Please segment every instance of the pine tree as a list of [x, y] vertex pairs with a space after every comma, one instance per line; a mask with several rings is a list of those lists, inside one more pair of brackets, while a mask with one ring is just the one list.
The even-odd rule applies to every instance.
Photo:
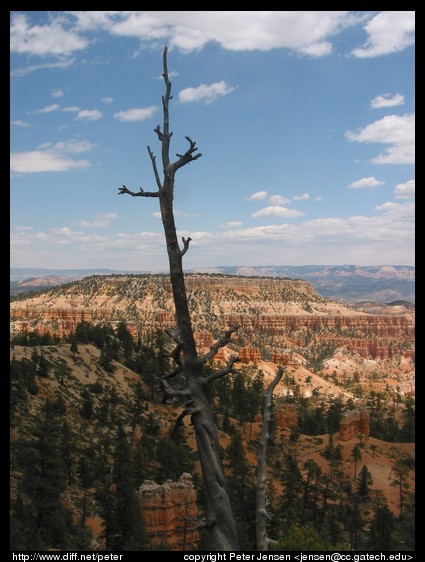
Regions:
[[249, 407], [248, 401], [249, 401], [244, 374], [239, 373], [234, 376], [232, 391], [232, 396], [233, 416], [241, 423], [247, 420]]
[[76, 339], [75, 334], [71, 336], [70, 343], [70, 351], [72, 354], [74, 361], [75, 359], [75, 354], [79, 353], [78, 347]]
[[282, 538], [273, 545], [270, 550], [287, 551], [324, 551], [324, 546], [318, 534], [311, 526], [303, 527], [299, 527], [295, 524], [290, 526], [290, 527], [284, 537]]
[[67, 477], [68, 485], [71, 485], [73, 482], [73, 459], [74, 443], [73, 443], [71, 427], [66, 418], [65, 418], [63, 422], [62, 430], [61, 443], [61, 448], [65, 470]]
[[357, 492], [363, 502], [369, 495], [369, 486], [373, 483], [373, 479], [371, 474], [366, 465], [363, 465], [360, 471], [359, 478], [357, 485]]
[[298, 466], [297, 460], [294, 454], [289, 451], [286, 455], [281, 477], [283, 488], [282, 510], [284, 521], [284, 528], [287, 529], [293, 524], [298, 522], [299, 520], [302, 507], [302, 502], [300, 501], [303, 485], [303, 481], [301, 473]]
[[134, 395], [134, 401], [132, 415], [132, 431], [134, 432], [136, 426], [140, 423], [141, 415], [145, 408], [144, 401], [145, 396], [143, 387], [140, 381], [137, 381], [135, 388]]
[[[41, 419], [34, 431], [34, 439], [21, 443], [19, 463], [22, 471], [22, 478], [19, 484], [22, 499], [26, 508], [25, 518], [26, 522], [26, 533], [28, 537], [36, 537], [41, 550], [51, 546], [59, 548], [65, 548], [69, 545], [70, 537], [70, 516], [62, 501], [62, 493], [65, 489], [67, 479], [61, 449], [61, 438], [63, 422], [59, 406], [55, 403], [47, 402], [43, 410]], [[19, 517], [19, 508], [15, 512], [15, 517]]]
[[300, 524], [303, 525], [307, 519], [307, 510], [310, 506], [313, 515], [313, 517], [316, 511], [317, 493], [318, 481], [322, 471], [319, 465], [315, 461], [310, 459], [304, 463], [303, 467], [306, 472], [303, 497], [302, 508], [300, 519]]
[[82, 404], [80, 412], [82, 417], [88, 420], [92, 419], [94, 414], [94, 403], [93, 398], [89, 392], [85, 388], [82, 394]]
[[126, 365], [131, 358], [134, 350], [135, 345], [134, 344], [133, 338], [127, 327], [126, 323], [122, 320], [118, 325], [116, 329], [116, 335], [118, 338], [121, 345], [123, 357]]
[[141, 503], [137, 492], [131, 460], [130, 446], [124, 430], [120, 425], [116, 440], [114, 469], [113, 474], [114, 490], [109, 487], [105, 490], [104, 504], [105, 534], [107, 545], [107, 550], [114, 551], [145, 551], [146, 540], [145, 526]]
[[89, 488], [93, 485], [94, 479], [94, 473], [90, 457], [90, 451], [84, 451], [81, 456], [79, 460], [78, 467], [78, 474], [80, 483], [83, 489], [83, 500], [81, 521], [81, 525], [84, 526], [86, 519], [87, 493]]
[[255, 550], [255, 488], [253, 484], [251, 468], [246, 458], [241, 432], [236, 430], [231, 437], [231, 441], [225, 452], [225, 457], [227, 462], [228, 474], [228, 484], [229, 496], [232, 506], [236, 522], [241, 550]]
[[362, 458], [361, 450], [359, 445], [357, 443], [353, 448], [351, 453], [351, 457], [354, 463], [354, 476], [353, 480], [356, 481], [357, 473], [357, 464]]
[[168, 479], [177, 481], [183, 472], [193, 473], [194, 469], [194, 465], [193, 454], [190, 448], [186, 443], [184, 436], [178, 429], [171, 438], [166, 437], [157, 441], [156, 452], [155, 458], [157, 463], [157, 467], [155, 480], [160, 483], [164, 482]]
[[395, 522], [393, 513], [390, 510], [387, 505], [383, 505], [377, 507], [370, 525], [369, 539], [370, 545], [370, 549], [374, 551], [388, 551], [393, 550], [394, 545], [393, 534], [395, 526]]
[[404, 506], [406, 497], [406, 493], [409, 486], [407, 479], [410, 469], [408, 465], [405, 461], [405, 459], [399, 458], [395, 463], [392, 469], [393, 475], [393, 480], [390, 485], [398, 489], [399, 503], [398, 501], [399, 511], [399, 517], [403, 519], [404, 510]]

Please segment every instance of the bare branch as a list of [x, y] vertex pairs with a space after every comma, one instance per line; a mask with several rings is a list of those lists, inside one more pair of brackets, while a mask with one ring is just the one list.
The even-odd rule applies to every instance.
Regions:
[[171, 436], [173, 436], [179, 428], [179, 427], [183, 425], [183, 420], [188, 414], [185, 408], [179, 415], [176, 420], [175, 423]]
[[179, 366], [174, 369], [174, 370], [167, 374], [163, 376], [164, 381], [165, 380], [168, 380], [177, 376], [178, 374], [183, 372], [182, 366]]
[[204, 357], [200, 360], [204, 363], [214, 358], [214, 357], [218, 352], [221, 347], [224, 347], [230, 342], [232, 334], [240, 328], [240, 325], [235, 325], [228, 330], [225, 334], [224, 337], [219, 340], [211, 347], [209, 352], [203, 356]]
[[216, 519], [212, 518], [208, 519], [205, 517], [203, 517], [194, 528], [194, 530], [204, 529], [208, 529], [212, 527], [215, 523], [216, 525]]
[[165, 46], [163, 53], [163, 76], [166, 88], [165, 94], [162, 98], [163, 112], [163, 126], [162, 137], [159, 135], [160, 131], [158, 126], [156, 131], [160, 139], [162, 146], [162, 160], [165, 171], [170, 166], [169, 154], [170, 141], [172, 134], [169, 130], [169, 100], [172, 98], [171, 93], [171, 83], [168, 75], [167, 54], [168, 50]]
[[165, 378], [164, 377], [161, 381], [162, 387], [163, 385], [165, 395], [164, 399], [166, 399], [166, 397], [183, 396], [190, 396], [190, 390], [187, 388], [178, 389], [174, 389], [170, 386]]
[[132, 196], [133, 197], [139, 196], [144, 197], [157, 197], [159, 196], [159, 192], [147, 192], [142, 189], [143, 188], [138, 188], [141, 190], [138, 192], [134, 192], [130, 190], [124, 185], [119, 189], [119, 194], [128, 194]]
[[180, 335], [178, 330], [175, 326], [174, 328], [166, 330], [163, 331], [171, 338], [175, 341], [178, 346], [182, 346], [183, 348], [183, 343], [180, 339]]
[[157, 168], [156, 162], [156, 158], [148, 145], [147, 148], [152, 164], [157, 185], [159, 189], [160, 190], [161, 190], [163, 186], [162, 186]]
[[197, 151], [196, 142], [192, 140], [189, 136], [185, 136], [186, 140], [189, 142], [190, 146], [188, 150], [183, 154], [176, 154], [179, 159], [172, 165], [175, 171], [192, 161], [196, 160], [202, 156], [201, 152], [193, 157], [193, 153]]
[[181, 249], [181, 256], [182, 256], [187, 252], [189, 248], [189, 244], [192, 240], [189, 236], [186, 240], [183, 236], [182, 238], [183, 243], [184, 247], [182, 251]]
[[161, 131], [159, 123], [154, 130], [154, 131], [157, 135], [160, 141], [164, 140], [163, 139], [163, 133]]
[[208, 384], [212, 381], [224, 376], [230, 373], [238, 374], [242, 371], [232, 368], [235, 363], [240, 361], [239, 357], [235, 355], [235, 357], [230, 358], [226, 366], [226, 367], [219, 371], [215, 372], [204, 378], [205, 383]]
[[[162, 356], [171, 358], [177, 363], [177, 367], [174, 370], [167, 374], [163, 376], [163, 380], [168, 380], [177, 376], [178, 374], [183, 372], [183, 365], [180, 356], [180, 354], [184, 347], [182, 343], [178, 342], [176, 346], [170, 354], [165, 354]], [[174, 337], [171, 332], [165, 331], [170, 337]]]
[[182, 367], [181, 359], [180, 358], [180, 354], [184, 347], [183, 343], [182, 342], [178, 342], [176, 346], [173, 350], [169, 356], [170, 357], [176, 362], [178, 366]]
[[269, 546], [266, 530], [268, 514], [266, 508], [266, 495], [265, 491], [266, 469], [267, 446], [269, 438], [269, 430], [271, 414], [271, 409], [273, 392], [276, 386], [282, 377], [286, 367], [280, 365], [274, 379], [269, 385], [265, 394], [263, 416], [263, 424], [258, 451], [258, 458], [256, 474], [257, 476], [256, 499], [256, 529], [257, 551], [267, 551]]
[[260, 509], [258, 513], [263, 516], [267, 518], [268, 520], [272, 520], [273, 519], [271, 515], [265, 510]]

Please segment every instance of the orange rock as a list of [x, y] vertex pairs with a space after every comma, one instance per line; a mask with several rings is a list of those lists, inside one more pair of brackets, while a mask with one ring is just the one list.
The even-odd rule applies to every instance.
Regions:
[[284, 403], [277, 408], [275, 421], [277, 428], [284, 429], [295, 426], [298, 424], [296, 409], [295, 404], [289, 403]]
[[195, 548], [199, 537], [196, 527], [198, 519], [196, 491], [192, 480], [192, 476], [188, 473], [183, 473], [177, 482], [167, 481], [161, 485], [151, 481], [146, 481], [139, 487], [139, 493], [142, 499], [147, 531], [152, 548], [166, 544], [173, 550], [190, 550]]
[[361, 408], [358, 410], [349, 410], [343, 413], [340, 424], [339, 435], [340, 440], [347, 441], [354, 438], [359, 432], [365, 435], [369, 435], [370, 431], [369, 422], [370, 417], [367, 408]]

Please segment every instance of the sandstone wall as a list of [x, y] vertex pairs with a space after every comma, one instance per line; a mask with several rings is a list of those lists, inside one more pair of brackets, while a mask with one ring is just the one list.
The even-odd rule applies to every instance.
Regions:
[[367, 408], [361, 408], [358, 410], [351, 410], [344, 412], [341, 420], [339, 432], [339, 438], [343, 441], [347, 441], [356, 437], [357, 433], [361, 433], [368, 436], [370, 432], [369, 421], [370, 417]]
[[195, 549], [199, 536], [195, 527], [198, 522], [198, 516], [196, 499], [196, 494], [191, 475], [184, 472], [177, 482], [168, 481], [161, 485], [151, 481], [146, 481], [140, 486], [139, 491], [143, 504], [148, 535], [153, 548], [166, 544], [173, 550], [191, 550]]

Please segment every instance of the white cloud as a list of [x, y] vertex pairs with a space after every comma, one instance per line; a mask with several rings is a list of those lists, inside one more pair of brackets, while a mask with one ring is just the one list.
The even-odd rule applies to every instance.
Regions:
[[363, 27], [369, 36], [363, 46], [352, 51], [353, 55], [360, 58], [368, 58], [387, 54], [400, 51], [414, 44], [415, 18], [415, 11], [382, 11], [375, 16]]
[[57, 62], [51, 63], [44, 63], [40, 64], [32, 65], [11, 70], [10, 75], [13, 77], [20, 77], [39, 70], [44, 69], [55, 69], [59, 68], [63, 69], [73, 65], [75, 61], [75, 58], [68, 58], [70, 59], [62, 60]]
[[401, 50], [414, 43], [414, 12], [378, 12], [331, 11], [149, 11], [68, 11], [56, 16], [50, 12], [47, 24], [31, 25], [28, 15], [16, 14], [12, 16], [10, 48], [12, 52], [44, 56], [50, 55], [64, 57], [87, 48], [90, 42], [85, 33], [103, 31], [112, 35], [137, 38], [140, 42], [140, 49], [149, 45], [157, 47], [166, 44], [183, 52], [200, 50], [212, 40], [225, 49], [234, 51], [267, 50], [285, 48], [305, 56], [320, 57], [328, 55], [333, 51], [332, 38], [348, 27], [358, 25], [368, 19], [364, 29], [368, 36], [366, 43], [352, 52], [356, 57], [369, 57]]
[[394, 192], [396, 198], [406, 199], [415, 197], [415, 180], [410, 180], [406, 182], [396, 185]]
[[[188, 236], [192, 238], [191, 251], [187, 253], [186, 267], [225, 265], [259, 265], [282, 264], [303, 265], [310, 263], [336, 264], [347, 263], [366, 265], [389, 264], [413, 264], [415, 260], [415, 250], [414, 205], [412, 201], [380, 205], [370, 216], [326, 217], [301, 222], [264, 225], [248, 228], [230, 225], [226, 229], [215, 232], [178, 232], [179, 236]], [[162, 231], [113, 233], [83, 232], [64, 227], [45, 232], [21, 230], [11, 235], [11, 254], [13, 267], [24, 267], [36, 261], [40, 267], [52, 267], [52, 262], [58, 268], [109, 267], [113, 269], [156, 270], [168, 271]], [[143, 267], [139, 260], [143, 251]], [[227, 250], [224, 256], [223, 247]]]
[[78, 224], [85, 227], [94, 228], [104, 228], [110, 225], [111, 221], [118, 218], [118, 214], [110, 212], [111, 213], [103, 213], [96, 216], [92, 221], [88, 221], [84, 219], [78, 220]]
[[10, 121], [10, 124], [14, 126], [22, 127], [27, 128], [31, 126], [31, 124], [26, 122], [22, 120], [14, 120]]
[[101, 100], [102, 103], [107, 104], [111, 104], [114, 100], [114, 98], [112, 97], [102, 97]]
[[75, 169], [84, 169], [91, 165], [88, 160], [75, 160], [65, 155], [68, 153], [75, 154], [90, 151], [95, 145], [87, 141], [80, 141], [70, 140], [53, 144], [49, 142], [38, 146], [37, 150], [31, 151], [12, 153], [10, 157], [10, 168], [11, 172], [20, 173], [53, 172], [69, 171]]
[[60, 105], [56, 104], [52, 104], [50, 105], [45, 107], [34, 111], [33, 114], [39, 114], [48, 113], [59, 110], [60, 109]]
[[275, 205], [284, 205], [290, 202], [290, 199], [287, 197], [280, 195], [273, 195], [269, 197], [269, 202]]
[[319, 42], [304, 46], [299, 48], [300, 53], [314, 57], [318, 57], [330, 54], [332, 51], [332, 44], [327, 41], [322, 41], [324, 42]]
[[309, 193], [305, 193], [299, 196], [294, 196], [293, 199], [295, 201], [300, 201], [307, 200], [311, 199], [311, 195], [310, 197]]
[[205, 104], [209, 104], [216, 100], [220, 96], [227, 95], [235, 90], [235, 88], [231, 86], [224, 81], [220, 81], [209, 85], [205, 84], [202, 84], [196, 88], [190, 87], [184, 89], [179, 92], [178, 97], [179, 101], [183, 103], [192, 102], [204, 102]]
[[[248, 265], [270, 265], [270, 256], [274, 256], [274, 264], [288, 263], [298, 265], [313, 263], [354, 263], [373, 265], [385, 263], [396, 264], [414, 264], [415, 237], [414, 220], [414, 206], [412, 202], [400, 203], [386, 203], [376, 208], [372, 216], [327, 217], [291, 224], [286, 223], [239, 229], [228, 230], [221, 235], [211, 235], [204, 238], [204, 244], [200, 244], [200, 251], [204, 257], [209, 250], [207, 243], [212, 246], [219, 244], [218, 236], [222, 237], [228, 251], [228, 264], [242, 263]], [[201, 265], [214, 265], [218, 262], [209, 262]]]
[[10, 51], [16, 53], [43, 56], [49, 55], [64, 56], [87, 47], [88, 41], [71, 30], [65, 29], [62, 25], [60, 18], [52, 18], [48, 24], [31, 26], [28, 22], [27, 16], [23, 14], [14, 14], [12, 17], [10, 31]]
[[68, 106], [64, 108], [63, 111], [68, 112], [78, 112], [80, 111], [80, 107], [76, 106]]
[[347, 184], [347, 188], [360, 188], [375, 187], [380, 185], [384, 185], [385, 182], [378, 180], [374, 177], [365, 177], [358, 180], [351, 182], [348, 186]]
[[76, 29], [83, 31], [86, 31], [100, 29], [108, 29], [113, 22], [115, 16], [122, 17], [119, 15], [125, 13], [118, 11], [70, 11], [66, 12], [76, 18]]
[[69, 140], [70, 141], [59, 142], [52, 146], [52, 150], [57, 151], [73, 153], [80, 153], [87, 152], [93, 149], [96, 145], [88, 141], [82, 140], [81, 141]]
[[118, 112], [114, 114], [114, 118], [120, 121], [125, 122], [133, 122], [142, 121], [151, 118], [157, 110], [157, 106], [151, 106], [144, 108], [135, 108], [123, 111]]
[[101, 119], [102, 115], [102, 113], [98, 110], [80, 110], [75, 118], [75, 119], [89, 121], [95, 121]]
[[86, 168], [91, 165], [88, 160], [74, 160], [63, 156], [59, 154], [41, 151], [27, 151], [29, 152], [12, 153], [10, 157], [10, 166], [11, 172], [22, 173], [49, 172], [55, 171], [56, 172], [66, 171], [74, 169], [81, 169]]
[[64, 91], [60, 89], [56, 88], [53, 88], [52, 91], [52, 97], [56, 98], [61, 97], [64, 95]]
[[85, 30], [101, 28], [117, 35], [139, 38], [142, 44], [150, 41], [156, 44], [166, 44], [186, 52], [201, 49], [210, 41], [216, 41], [225, 49], [239, 51], [258, 49], [265, 51], [275, 48], [287, 48], [309, 56], [321, 56], [331, 53], [332, 46], [328, 39], [342, 30], [363, 20], [364, 15], [358, 15], [353, 12], [339, 11], [219, 11], [158, 11], [142, 12], [138, 11], [116, 12], [107, 12], [70, 12], [77, 20], [77, 29]]
[[380, 120], [374, 122], [356, 131], [347, 131], [345, 137], [350, 141], [383, 143], [392, 145], [384, 153], [372, 159], [371, 163], [382, 164], [390, 163], [395, 164], [413, 164], [415, 156], [415, 114], [406, 114], [404, 115], [389, 115]]
[[275, 205], [273, 206], [269, 206], [262, 209], [256, 212], [252, 213], [253, 218], [265, 217], [274, 216], [286, 217], [287, 218], [301, 216], [305, 213], [293, 209], [291, 210], [279, 205]]
[[254, 201], [263, 200], [267, 198], [267, 191], [258, 191], [250, 196], [249, 199]]
[[219, 227], [222, 228], [237, 228], [241, 226], [243, 222], [239, 221], [228, 221], [228, 222], [220, 224]]
[[370, 105], [371, 109], [374, 109], [390, 107], [399, 106], [404, 104], [404, 95], [399, 93], [392, 95], [388, 93], [376, 96], [371, 102]]

